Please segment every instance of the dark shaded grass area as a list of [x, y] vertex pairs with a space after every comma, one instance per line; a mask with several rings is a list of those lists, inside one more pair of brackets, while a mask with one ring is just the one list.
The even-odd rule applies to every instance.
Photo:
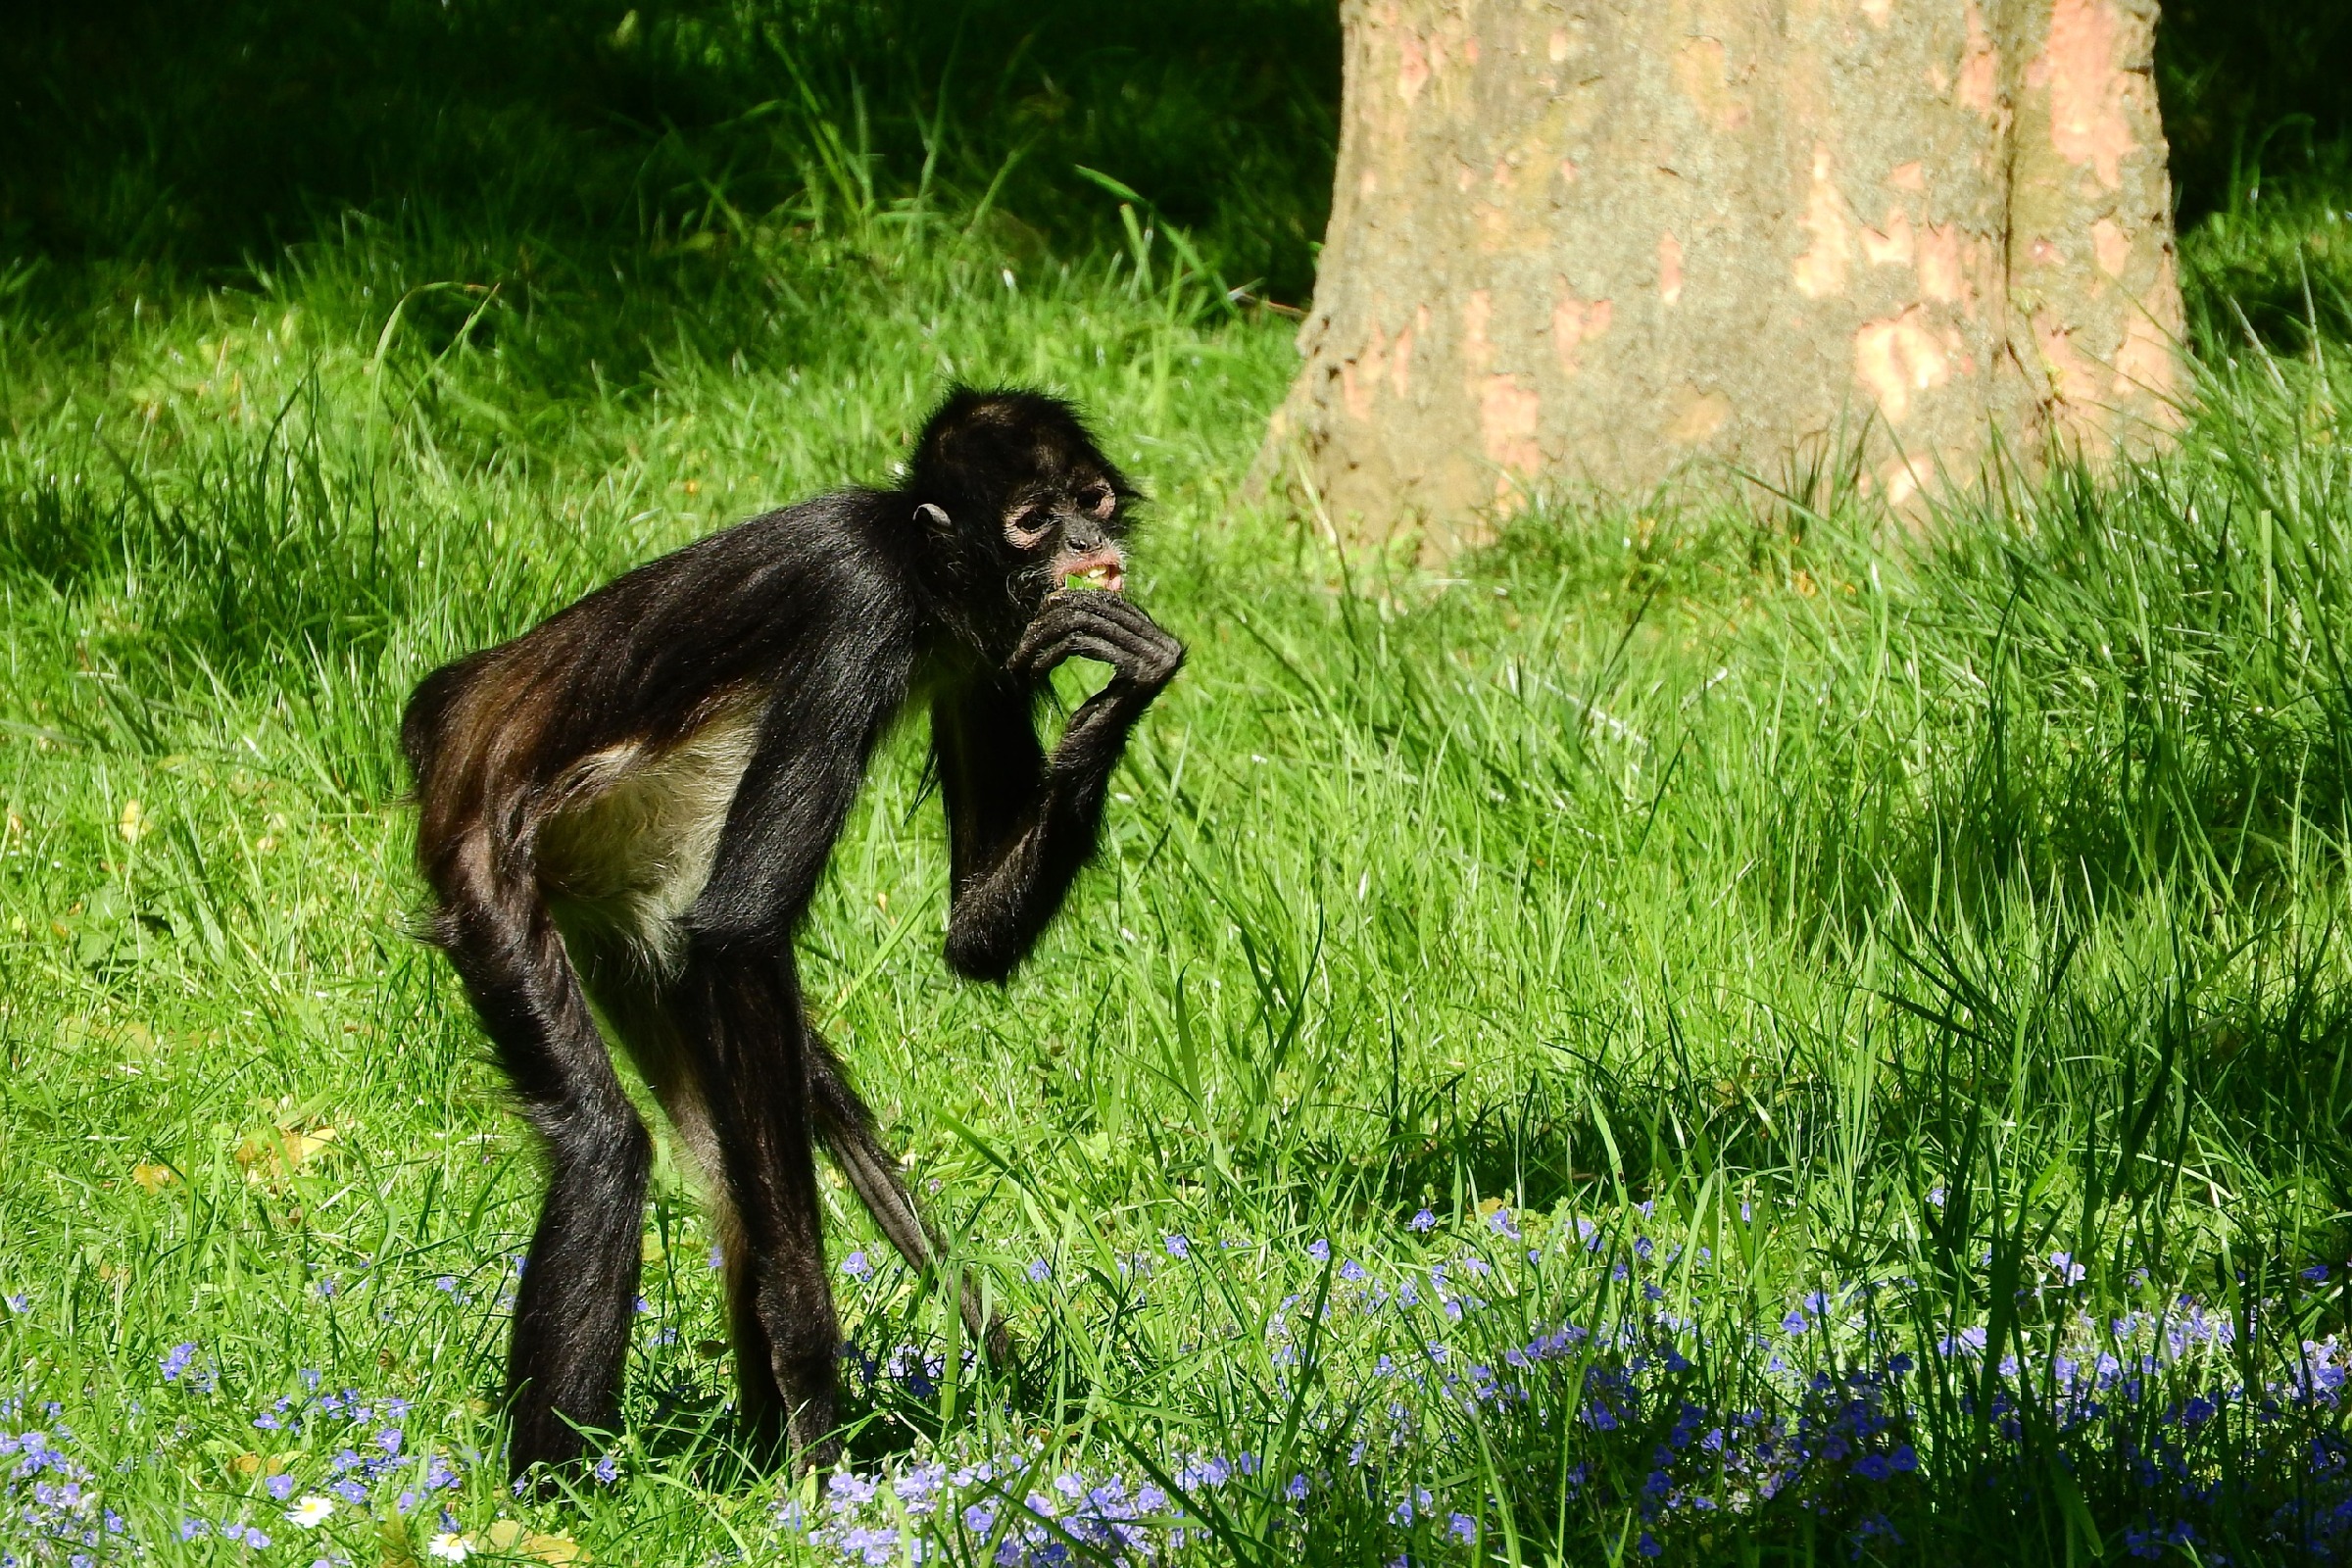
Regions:
[[[501, 0], [368, 0], [346, 6], [247, 3], [216, 8], [39, 0], [17, 23], [10, 91], [0, 103], [0, 240], [22, 253], [129, 267], [119, 288], [173, 276], [228, 277], [326, 232], [354, 208], [421, 241], [452, 233], [479, 243], [484, 263], [532, 285], [542, 271], [601, 291], [613, 256], [724, 243], [734, 225], [789, 210], [814, 225], [851, 208], [916, 194], [967, 215], [984, 203], [1016, 219], [1037, 250], [1082, 251], [1118, 235], [1116, 215], [1070, 174], [1082, 163], [1125, 181], [1192, 233], [1226, 274], [1296, 299], [1307, 290], [1327, 201], [1338, 85], [1337, 12], [1296, 0], [1249, 0], [1213, 7], [1109, 6], [1095, 0], [848, 3], [528, 6]], [[684, 272], [673, 285], [690, 306], [697, 274]], [[583, 309], [610, 313], [612, 297], [590, 294]]]

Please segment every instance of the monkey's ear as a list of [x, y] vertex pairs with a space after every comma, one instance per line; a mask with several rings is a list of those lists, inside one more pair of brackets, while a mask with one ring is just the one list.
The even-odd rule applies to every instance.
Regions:
[[952, 522], [947, 513], [935, 504], [925, 503], [915, 508], [915, 515], [931, 526], [943, 530], [952, 527]]

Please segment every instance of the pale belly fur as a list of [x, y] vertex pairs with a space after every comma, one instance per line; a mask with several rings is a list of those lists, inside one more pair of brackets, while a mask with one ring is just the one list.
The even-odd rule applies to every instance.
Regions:
[[633, 744], [593, 754], [578, 763], [561, 791], [566, 803], [540, 825], [533, 854], [540, 882], [552, 910], [583, 968], [628, 967], [633, 981], [658, 983], [672, 977], [683, 955], [683, 919], [708, 881], [729, 809], [759, 740], [759, 708], [748, 701], [722, 712], [682, 741], [659, 752]]

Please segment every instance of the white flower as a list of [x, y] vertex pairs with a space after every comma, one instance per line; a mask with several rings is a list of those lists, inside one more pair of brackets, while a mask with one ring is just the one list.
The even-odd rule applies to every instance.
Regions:
[[303, 1528], [313, 1528], [324, 1522], [334, 1511], [334, 1503], [329, 1497], [317, 1494], [304, 1494], [285, 1515], [288, 1522]]
[[473, 1548], [469, 1539], [461, 1533], [445, 1531], [434, 1535], [425, 1548], [429, 1557], [454, 1563], [465, 1561], [471, 1553]]

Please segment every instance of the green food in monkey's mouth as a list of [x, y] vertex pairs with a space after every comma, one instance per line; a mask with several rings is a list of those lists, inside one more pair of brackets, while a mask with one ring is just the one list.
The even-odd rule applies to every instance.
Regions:
[[1066, 574], [1064, 584], [1066, 588], [1118, 592], [1123, 588], [1123, 568], [1116, 561], [1097, 561]]

